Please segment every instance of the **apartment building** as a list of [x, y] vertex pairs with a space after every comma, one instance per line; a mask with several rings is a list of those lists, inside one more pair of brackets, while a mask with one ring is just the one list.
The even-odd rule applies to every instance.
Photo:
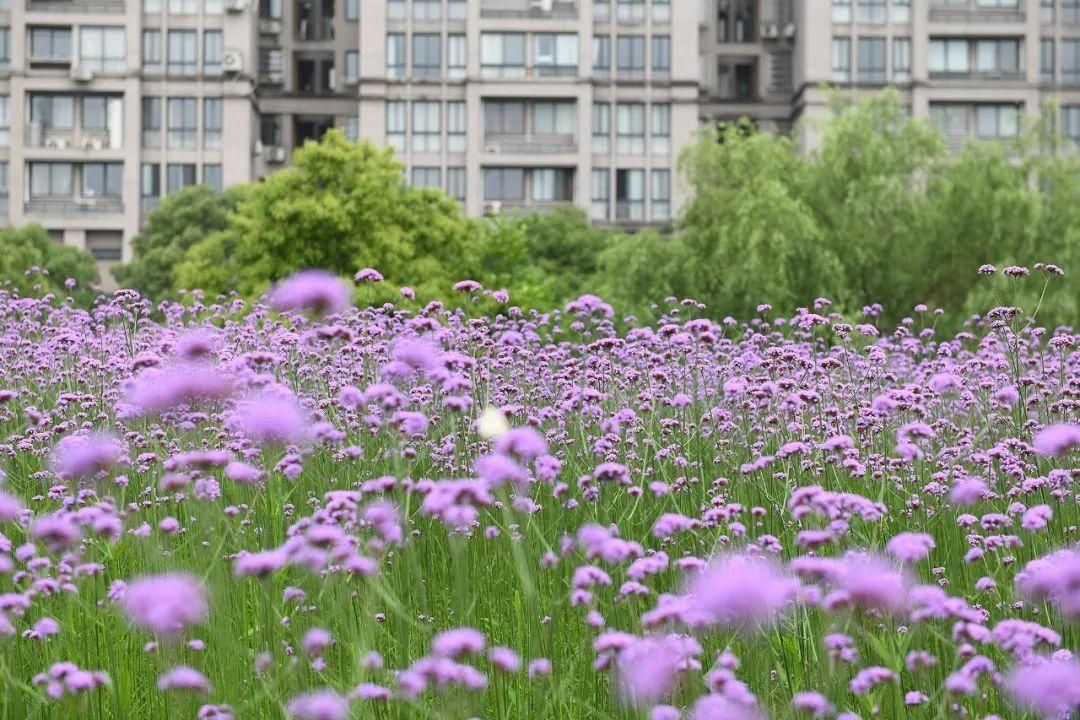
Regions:
[[894, 84], [913, 115], [934, 119], [956, 148], [970, 138], [1008, 138], [1049, 99], [1059, 103], [1061, 129], [1080, 143], [1080, 0], [0, 0], [0, 215], [10, 223], [39, 222], [58, 240], [90, 250], [103, 264], [129, 259], [129, 241], [162, 196], [197, 182], [218, 188], [261, 177], [288, 164], [294, 149], [333, 128], [395, 148], [411, 185], [443, 188], [472, 215], [574, 206], [598, 222], [640, 227], [667, 223], [687, 194], [676, 178], [676, 158], [700, 124], [750, 118], [763, 129], [786, 133], [798, 125], [805, 147], [816, 142], [813, 120], [828, 117], [826, 83], [854, 96]]

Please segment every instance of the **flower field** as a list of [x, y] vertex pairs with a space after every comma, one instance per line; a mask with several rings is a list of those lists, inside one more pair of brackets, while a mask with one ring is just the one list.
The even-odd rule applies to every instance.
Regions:
[[[826, 299], [791, 314], [764, 307], [750, 323], [707, 321], [693, 302], [674, 303], [656, 326], [619, 329], [610, 306], [590, 295], [548, 314], [520, 311], [505, 294], [462, 281], [455, 289], [503, 308], [481, 319], [433, 303], [420, 310], [349, 307], [353, 290], [331, 276], [308, 271], [281, 284], [265, 300], [152, 305], [124, 290], [85, 311], [59, 297], [0, 299], [0, 718], [341, 720], [345, 718], [755, 720], [766, 718], [1062, 718], [1080, 707], [1080, 562], [1077, 481], [1080, 477], [1080, 336], [1067, 329], [1042, 329], [1005, 304], [948, 338], [934, 332], [937, 313], [920, 306], [898, 328], [876, 326], [873, 306], [857, 317], [834, 316]], [[1050, 265], [1031, 274], [1007, 267], [1003, 283], [1036, 282], [1059, 271]], [[380, 282], [380, 273], [366, 268], [357, 282]]]

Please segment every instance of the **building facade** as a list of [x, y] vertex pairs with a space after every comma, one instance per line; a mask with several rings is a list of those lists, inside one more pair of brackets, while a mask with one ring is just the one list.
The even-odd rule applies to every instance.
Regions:
[[937, 122], [954, 148], [971, 138], [1009, 138], [1050, 99], [1059, 103], [1061, 130], [1080, 140], [1080, 0], [0, 0], [0, 215], [13, 224], [39, 222], [59, 241], [88, 249], [104, 264], [130, 259], [130, 240], [162, 196], [198, 182], [218, 188], [264, 176], [288, 163], [294, 149], [334, 128], [394, 148], [412, 185], [442, 188], [472, 215], [575, 206], [599, 222], [633, 227], [666, 224], [686, 197], [676, 173], [677, 157], [700, 124], [750, 118], [763, 129], [787, 133], [797, 126], [807, 147], [816, 141], [813, 120], [829, 115], [827, 83], [853, 96], [897, 85], [911, 114]]

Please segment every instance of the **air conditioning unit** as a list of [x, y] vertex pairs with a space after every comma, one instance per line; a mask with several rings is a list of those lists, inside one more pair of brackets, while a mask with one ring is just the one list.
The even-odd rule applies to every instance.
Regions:
[[94, 72], [85, 66], [73, 65], [70, 71], [70, 76], [73, 81], [83, 83], [92, 81], [94, 77]]
[[286, 159], [285, 147], [275, 146], [273, 147], [266, 148], [266, 153], [267, 161], [273, 163], [284, 163]]
[[492, 201], [484, 204], [484, 215], [496, 215], [501, 213], [502, 205], [500, 201]]
[[553, 8], [554, 0], [530, 0], [530, 6], [532, 10], [547, 13], [552, 12]]
[[247, 0], [226, 0], [225, 6], [226, 11], [230, 13], [241, 13], [247, 8]]
[[68, 141], [63, 138], [52, 138], [46, 141], [46, 148], [59, 149], [66, 149], [68, 145]]
[[796, 27], [795, 23], [788, 23], [784, 28], [784, 34], [785, 38], [791, 39], [795, 37], [796, 33]]
[[761, 29], [761, 36], [765, 39], [775, 39], [779, 37], [779, 29], [777, 25], [772, 23], [763, 23]]
[[104, 149], [104, 143], [101, 138], [93, 137], [87, 138], [83, 141], [83, 150], [92, 150], [99, 151]]
[[486, 144], [485, 147], [485, 152], [491, 154], [497, 154], [501, 153], [501, 147], [497, 144]]
[[271, 72], [267, 74], [266, 81], [271, 84], [280, 84], [284, 82], [284, 77], [282, 73], [278, 72]]
[[264, 147], [262, 141], [259, 139], [255, 139], [253, 146], [253, 155], [258, 156], [262, 155], [264, 151]]
[[242, 71], [243, 67], [243, 57], [241, 51], [234, 49], [224, 50], [222, 57], [222, 69], [227, 73], [238, 73]]

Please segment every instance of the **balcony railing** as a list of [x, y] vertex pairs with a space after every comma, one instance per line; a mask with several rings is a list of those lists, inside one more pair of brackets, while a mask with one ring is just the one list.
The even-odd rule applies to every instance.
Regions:
[[1026, 73], [1022, 71], [982, 70], [975, 69], [964, 71], [929, 71], [930, 80], [983, 80], [1018, 81], [1026, 79]]
[[929, 22], [956, 23], [1019, 23], [1025, 21], [1026, 13], [1022, 6], [997, 8], [978, 6], [974, 4], [966, 7], [962, 6], [940, 5], [931, 7], [929, 13]]
[[122, 143], [119, 137], [115, 138], [117, 144], [114, 144], [112, 134], [107, 130], [96, 131], [80, 130], [57, 130], [43, 129], [39, 123], [29, 123], [24, 132], [24, 147], [31, 148], [43, 148], [61, 150], [79, 150], [96, 151], [122, 148]]
[[577, 141], [573, 135], [566, 135], [537, 134], [533, 135], [485, 135], [484, 142], [484, 148], [486, 152], [496, 154], [550, 154], [573, 153], [577, 151]]
[[645, 204], [643, 200], [635, 200], [631, 201], [616, 201], [616, 221], [643, 222], [645, 219]]
[[26, 10], [30, 12], [54, 12], [95, 14], [121, 14], [125, 12], [125, 0], [27, 0]]
[[550, 10], [545, 10], [541, 4], [528, 1], [524, 2], [500, 2], [489, 0], [481, 6], [481, 17], [488, 18], [545, 18], [572, 19], [577, 17], [579, 11], [575, 2], [557, 2], [552, 4]]
[[25, 212], [30, 215], [65, 216], [81, 216], [91, 214], [118, 214], [123, 212], [123, 202], [118, 198], [49, 197], [51, 198], [32, 198], [25, 204]]

